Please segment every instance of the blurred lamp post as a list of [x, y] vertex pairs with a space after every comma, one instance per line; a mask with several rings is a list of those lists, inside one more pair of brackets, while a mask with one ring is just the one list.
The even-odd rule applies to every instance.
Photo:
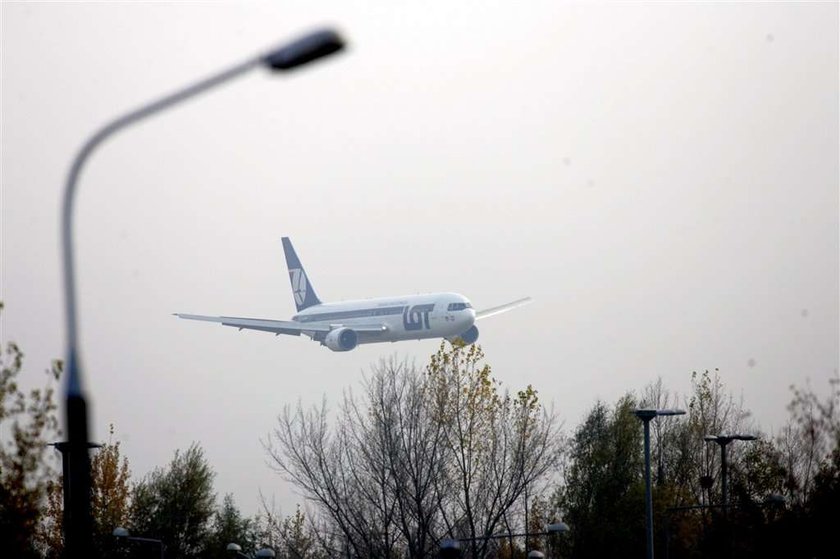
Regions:
[[717, 435], [710, 435], [703, 437], [706, 442], [714, 442], [720, 446], [721, 452], [721, 472], [722, 504], [724, 508], [724, 514], [726, 514], [726, 508], [728, 504], [727, 461], [727, 454], [726, 449], [728, 444], [735, 440], [748, 441], [756, 440], [757, 436], [746, 434], [721, 434]]
[[645, 479], [646, 517], [646, 541], [647, 559], [653, 559], [654, 555], [653, 548], [653, 518], [651, 484], [650, 445], [650, 421], [658, 416], [665, 416], [684, 415], [686, 412], [682, 410], [677, 410], [637, 409], [633, 411], [634, 415], [643, 422], [644, 430]]
[[258, 67], [263, 67], [273, 71], [286, 71], [341, 50], [344, 44], [340, 36], [333, 30], [321, 30], [304, 36], [281, 47], [252, 58], [145, 105], [118, 118], [101, 128], [82, 146], [71, 167], [65, 187], [62, 214], [62, 241], [67, 349], [65, 366], [67, 371], [66, 398], [66, 430], [68, 435], [69, 459], [68, 469], [70, 483], [69, 500], [65, 502], [65, 548], [67, 557], [89, 557], [92, 553], [92, 524], [90, 510], [90, 460], [87, 448], [89, 435], [86, 394], [84, 390], [80, 360], [73, 245], [73, 212], [77, 181], [85, 163], [95, 148], [114, 133], [145, 118], [209, 90]]
[[120, 539], [124, 539], [128, 541], [133, 541], [145, 543], [152, 543], [158, 545], [160, 550], [160, 558], [164, 559], [165, 555], [165, 545], [162, 540], [151, 538], [129, 536], [129, 530], [123, 527], [118, 527], [113, 530], [112, 535]]

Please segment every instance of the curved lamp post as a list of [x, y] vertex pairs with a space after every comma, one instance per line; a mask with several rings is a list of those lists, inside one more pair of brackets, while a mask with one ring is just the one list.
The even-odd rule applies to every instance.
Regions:
[[65, 545], [69, 557], [89, 557], [92, 550], [92, 526], [90, 512], [90, 460], [87, 447], [89, 435], [86, 398], [82, 378], [78, 339], [78, 328], [73, 245], [73, 210], [78, 178], [85, 163], [95, 148], [113, 134], [139, 121], [229, 81], [257, 67], [264, 67], [274, 71], [290, 70], [341, 50], [345, 43], [334, 30], [325, 29], [304, 36], [281, 47], [256, 56], [143, 106], [120, 117], [105, 125], [86, 141], [73, 162], [68, 176], [64, 193], [61, 225], [67, 343], [66, 364], [67, 373], [66, 396], [66, 426], [68, 438], [69, 481], [68, 499], [65, 503]]
[[[113, 530], [112, 535], [120, 539], [124, 539], [128, 541], [133, 541], [145, 543], [151, 543], [159, 545], [160, 553], [160, 558], [164, 559], [165, 555], [165, 545], [162, 540], [150, 538], [130, 536], [129, 531], [123, 527], [118, 527]], [[68, 555], [68, 557], [73, 557], [72, 555]]]
[[658, 416], [668, 416], [683, 415], [687, 412], [683, 410], [657, 409], [637, 409], [633, 411], [635, 416], [643, 422], [644, 430], [645, 479], [646, 519], [646, 541], [647, 559], [653, 559], [653, 518], [651, 484], [650, 445], [650, 421]]

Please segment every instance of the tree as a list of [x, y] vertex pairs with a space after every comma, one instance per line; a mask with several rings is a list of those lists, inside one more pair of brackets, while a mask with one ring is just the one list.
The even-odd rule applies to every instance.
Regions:
[[[827, 398], [822, 399], [808, 386], [803, 388], [791, 387], [794, 397], [789, 405], [790, 421], [777, 440], [782, 467], [787, 507], [781, 517], [773, 519], [767, 529], [774, 551], [793, 557], [825, 557], [835, 555], [836, 547], [835, 529], [840, 522], [840, 434], [840, 379], [830, 379], [830, 390]], [[778, 537], [783, 532], [787, 537]]]
[[[676, 505], [719, 504], [721, 492], [720, 483], [720, 449], [716, 444], [703, 441], [705, 436], [746, 431], [755, 434], [756, 429], [745, 422], [749, 414], [744, 410], [740, 401], [736, 401], [727, 390], [720, 378], [719, 371], [715, 368], [713, 372], [707, 370], [702, 373], [691, 372], [692, 391], [685, 399], [688, 416], [674, 422], [666, 443], [654, 451], [663, 455], [667, 471], [670, 471]], [[748, 445], [731, 443], [727, 448], [727, 463], [731, 470], [730, 480], [735, 482]], [[700, 480], [704, 478], [712, 482], [704, 486]]]
[[611, 408], [602, 402], [596, 403], [576, 430], [571, 443], [569, 462], [564, 481], [556, 496], [558, 507], [571, 528], [569, 539], [573, 556], [580, 558], [595, 557], [640, 556], [644, 553], [644, 540], [640, 535], [644, 533], [644, 487], [642, 478], [643, 464], [641, 426], [631, 411], [636, 407], [635, 398], [628, 393]]
[[788, 407], [791, 418], [778, 440], [788, 477], [786, 481], [787, 498], [796, 505], [804, 506], [811, 496], [816, 476], [824, 466], [831, 462], [833, 450], [837, 448], [840, 437], [840, 379], [831, 379], [830, 384], [830, 394], [823, 402], [810, 387], [800, 388], [791, 386], [793, 397]]
[[438, 492], [447, 534], [470, 538], [470, 550], [473, 557], [484, 557], [491, 543], [486, 537], [495, 534], [504, 521], [506, 514], [513, 509], [528, 487], [540, 480], [557, 461], [560, 438], [554, 416], [546, 413], [540, 403], [536, 391], [530, 385], [513, 396], [507, 391], [500, 391], [500, 383], [492, 377], [490, 365], [483, 363], [484, 354], [478, 344], [465, 347], [454, 345], [449, 351], [443, 344], [432, 358], [427, 373], [434, 419], [441, 425], [446, 459], [436, 479], [442, 485]]
[[275, 550], [278, 559], [325, 559], [336, 556], [335, 550], [341, 549], [340, 539], [334, 537], [325, 525], [318, 526], [314, 525], [311, 518], [301, 510], [299, 504], [293, 516], [284, 517], [278, 513], [273, 503], [269, 506], [263, 498], [263, 513], [256, 518], [256, 537], [261, 543]]
[[[528, 483], [537, 482], [553, 464], [559, 448], [555, 418], [545, 412], [531, 386], [513, 396], [500, 390], [478, 347], [441, 346], [425, 370], [394, 360], [380, 362], [365, 381], [363, 398], [347, 392], [339, 409], [336, 428], [330, 426], [326, 404], [305, 411], [300, 405], [293, 411], [287, 407], [266, 447], [278, 471], [298, 487], [336, 531], [321, 535], [321, 540], [337, 547], [328, 550], [333, 554], [349, 552], [364, 557], [426, 557], [435, 553], [441, 537], [491, 536], [507, 513], [513, 509]], [[487, 548], [487, 540], [477, 541], [472, 551], [480, 557]]]
[[[4, 542], [4, 553], [18, 558], [37, 556], [37, 548], [42, 546], [39, 542], [39, 527], [48, 490], [48, 485], [54, 470], [46, 458], [48, 442], [55, 441], [59, 435], [55, 389], [62, 370], [61, 361], [54, 361], [47, 373], [47, 382], [44, 388], [31, 390], [26, 394], [19, 386], [17, 380], [22, 368], [24, 354], [17, 344], [9, 341], [0, 353], [0, 433], [4, 434], [0, 452], [0, 541]], [[0, 312], [4, 307], [0, 301]]]
[[158, 468], [133, 487], [129, 527], [134, 535], [161, 539], [166, 545], [168, 559], [199, 557], [204, 548], [214, 510], [213, 479], [215, 475], [205, 458], [200, 446], [194, 442], [185, 453], [178, 450], [167, 468]]
[[[114, 528], [118, 526], [126, 526], [128, 522], [131, 489], [130, 484], [130, 472], [127, 458], [121, 455], [119, 441], [114, 441], [114, 427], [112, 423], [109, 427], [109, 441], [93, 452], [91, 460], [91, 511], [94, 532], [93, 537], [95, 551], [99, 557], [112, 557], [118, 555], [119, 548], [112, 534]], [[49, 557], [58, 557], [63, 553], [64, 541], [62, 528], [64, 507], [63, 496], [63, 476], [59, 476], [49, 481], [47, 503], [42, 529], [45, 552]]]
[[127, 458], [121, 455], [119, 441], [114, 441], [114, 427], [112, 423], [109, 427], [109, 441], [93, 454], [91, 461], [91, 508], [94, 530], [94, 545], [101, 557], [115, 556], [117, 543], [112, 534], [115, 527], [128, 525], [131, 491], [130, 480], [131, 475]]
[[256, 536], [252, 520], [243, 516], [236, 506], [232, 494], [227, 494], [224, 498], [221, 507], [216, 510], [213, 516], [211, 529], [208, 534], [203, 557], [221, 559], [229, 559], [230, 555], [226, 550], [227, 544], [234, 543], [239, 544], [246, 553], [256, 552]]

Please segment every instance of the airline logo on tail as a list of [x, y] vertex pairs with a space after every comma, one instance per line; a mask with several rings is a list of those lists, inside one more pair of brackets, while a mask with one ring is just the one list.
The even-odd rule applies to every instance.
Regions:
[[296, 305], [298, 311], [317, 305], [322, 304], [317, 296], [291, 243], [287, 237], [283, 237], [282, 241], [288, 269], [290, 281]]
[[289, 271], [294, 296], [297, 306], [300, 307], [306, 299], [307, 289], [307, 280], [305, 272], [301, 268], [296, 268]]

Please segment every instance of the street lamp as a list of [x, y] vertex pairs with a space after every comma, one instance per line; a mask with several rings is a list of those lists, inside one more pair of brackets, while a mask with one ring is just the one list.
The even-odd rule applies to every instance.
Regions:
[[[150, 538], [130, 536], [128, 530], [123, 527], [118, 527], [113, 530], [112, 534], [119, 539], [124, 539], [128, 541], [135, 541], [145, 543], [151, 543], [159, 545], [160, 553], [160, 558], [164, 559], [165, 555], [165, 545], [162, 540]], [[72, 555], [68, 555], [68, 557], [73, 557]]]
[[566, 523], [562, 522], [559, 522], [550, 524], [546, 527], [546, 531], [543, 535], [560, 534], [564, 533], [569, 532], [569, 527]]
[[651, 484], [650, 449], [650, 421], [658, 416], [668, 416], [683, 415], [687, 412], [683, 410], [655, 409], [634, 409], [633, 414], [643, 422], [644, 430], [645, 479], [645, 491], [646, 505], [647, 559], [653, 559], [653, 517]]
[[461, 548], [459, 540], [449, 539], [445, 539], [441, 541], [439, 555], [439, 559], [457, 559], [461, 557]]
[[[725, 505], [697, 504], [698, 505], [676, 506], [665, 509], [665, 558], [668, 559], [670, 546], [670, 526], [672, 513], [699, 510], [709, 510], [721, 508], [725, 509]], [[778, 494], [769, 494], [759, 503], [752, 503], [756, 506], [772, 510], [784, 507], [786, 502], [785, 496]]]
[[744, 434], [721, 434], [717, 435], [708, 435], [703, 438], [708, 442], [713, 442], [719, 445], [721, 450], [721, 475], [722, 497], [722, 504], [724, 508], [724, 514], [726, 514], [726, 508], [728, 504], [727, 464], [727, 455], [726, 448], [728, 444], [735, 440], [748, 441], [756, 440], [758, 437], [754, 435]]
[[[255, 552], [253, 557], [256, 559], [272, 559], [276, 557], [274, 549], [267, 548], [262, 548]], [[242, 547], [235, 543], [229, 543], [226, 548], [227, 552], [246, 559], [253, 559], [241, 551]]]
[[[569, 532], [569, 526], [563, 522], [556, 522], [546, 526], [544, 531], [540, 532], [497, 534], [483, 536], [469, 537], [454, 539], [442, 539], [440, 546], [440, 557], [444, 559], [461, 557], [461, 542], [469, 542], [482, 540], [505, 539], [509, 539], [521, 537], [544, 536], [548, 536], [556, 534], [561, 534]], [[542, 553], [535, 550], [530, 553]]]
[[65, 503], [65, 517], [64, 536], [68, 557], [86, 557], [92, 554], [92, 523], [90, 509], [90, 459], [87, 447], [89, 435], [87, 411], [87, 400], [83, 384], [79, 346], [73, 243], [73, 211], [77, 182], [83, 166], [95, 148], [114, 133], [145, 118], [211, 89], [260, 66], [275, 71], [287, 71], [343, 49], [344, 42], [334, 30], [325, 29], [304, 36], [281, 47], [259, 55], [145, 105], [114, 120], [101, 128], [83, 144], [69, 171], [64, 192], [61, 227], [67, 345], [65, 366], [67, 371], [67, 380], [65, 396], [69, 455], [68, 474], [64, 482], [69, 484], [68, 499]]

